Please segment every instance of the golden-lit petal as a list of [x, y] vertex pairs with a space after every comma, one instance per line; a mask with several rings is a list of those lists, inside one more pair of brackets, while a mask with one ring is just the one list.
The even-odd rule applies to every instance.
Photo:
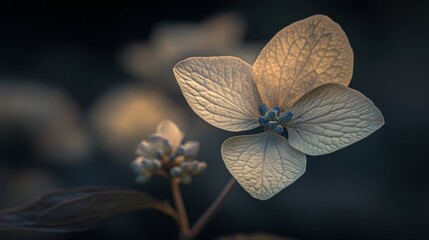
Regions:
[[346, 35], [340, 26], [328, 17], [323, 15], [316, 15], [294, 23], [278, 32], [264, 48], [253, 66], [253, 77], [258, 88], [260, 94], [264, 103], [270, 107], [277, 106], [284, 108], [292, 105], [300, 97], [311, 90], [326, 83], [337, 83], [347, 86], [351, 80], [353, 67], [353, 52]]
[[318, 155], [330, 153], [356, 142], [366, 137], [378, 129], [385, 123], [382, 114], [372, 101], [359, 92], [350, 88], [337, 84], [326, 84], [315, 89], [308, 93], [298, 100], [291, 110], [294, 114], [292, 121], [287, 126], [290, 145], [298, 150], [310, 155]]
[[265, 200], [270, 198], [299, 178], [305, 172], [306, 162], [306, 158], [304, 154], [296, 150], [290, 146], [287, 139], [271, 131], [267, 131], [262, 133], [251, 135], [233, 137], [226, 140], [223, 144], [221, 150], [222, 156], [227, 168], [244, 189], [256, 199]]
[[156, 132], [164, 136], [169, 142], [174, 152], [178, 148], [182, 141], [184, 136], [184, 134], [176, 124], [170, 120], [165, 120], [163, 121], [157, 125]]
[[225, 56], [223, 57], [195, 57], [189, 58], [178, 63], [174, 68], [174, 74], [187, 101], [196, 114], [212, 125], [221, 129], [235, 132], [253, 129], [259, 125], [257, 121], [258, 115], [258, 106], [260, 103], [260, 98], [256, 88], [251, 77], [251, 66], [238, 58]]

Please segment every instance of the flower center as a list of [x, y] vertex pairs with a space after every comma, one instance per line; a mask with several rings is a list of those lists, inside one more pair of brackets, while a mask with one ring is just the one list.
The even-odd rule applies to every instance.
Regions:
[[264, 104], [260, 104], [258, 107], [259, 112], [260, 116], [259, 115], [258, 121], [260, 125], [266, 127], [271, 130], [277, 133], [281, 133], [285, 130], [284, 129], [282, 125], [283, 124], [290, 121], [293, 117], [293, 113], [289, 111], [287, 111], [281, 112], [281, 111], [280, 107], [276, 106], [270, 109]]

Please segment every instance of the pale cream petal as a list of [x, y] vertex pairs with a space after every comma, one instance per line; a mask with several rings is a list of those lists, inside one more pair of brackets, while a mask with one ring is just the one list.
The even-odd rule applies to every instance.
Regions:
[[169, 142], [174, 152], [179, 147], [183, 139], [184, 135], [184, 134], [176, 124], [170, 120], [165, 120], [163, 121], [157, 125], [156, 132], [164, 136]]
[[339, 25], [326, 16], [320, 15], [316, 15], [294, 23], [278, 32], [264, 48], [261, 52], [253, 66], [253, 77], [264, 103], [271, 107], [276, 105], [285, 108], [290, 106], [300, 97], [311, 90], [326, 83], [337, 83], [347, 86], [351, 80], [353, 67], [353, 52], [346, 35]]
[[253, 129], [259, 125], [257, 121], [258, 115], [258, 105], [261, 103], [259, 95], [251, 77], [251, 66], [237, 57], [195, 57], [189, 58], [178, 63], [174, 68], [174, 74], [187, 101], [196, 114], [212, 125], [222, 129], [235, 132]]
[[304, 154], [296, 150], [290, 146], [286, 138], [271, 131], [266, 132], [253, 135], [242, 136], [238, 136], [227, 139], [223, 144], [221, 150], [222, 156], [227, 168], [242, 187], [253, 197], [261, 200], [265, 200], [270, 198], [299, 178], [305, 172], [306, 162], [306, 158]]
[[298, 150], [310, 155], [318, 155], [330, 153], [356, 142], [366, 137], [378, 129], [385, 123], [381, 113], [372, 101], [359, 92], [350, 88], [337, 84], [326, 84], [315, 89], [308, 93], [298, 100], [291, 110], [294, 113], [292, 121], [286, 125], [288, 133], [290, 145]]

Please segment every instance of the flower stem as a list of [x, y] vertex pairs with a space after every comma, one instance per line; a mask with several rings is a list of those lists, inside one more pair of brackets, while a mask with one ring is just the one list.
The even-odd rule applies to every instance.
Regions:
[[172, 193], [175, 205], [179, 215], [180, 225], [180, 231], [181, 235], [180, 239], [187, 239], [187, 235], [188, 237], [190, 233], [188, 218], [187, 215], [182, 196], [180, 190], [179, 186], [180, 184], [180, 180], [178, 179], [172, 179], [171, 182], [172, 189]]
[[188, 236], [186, 239], [194, 239], [201, 231], [207, 224], [211, 219], [219, 210], [222, 206], [226, 199], [226, 198], [232, 191], [237, 184], [236, 180], [232, 177], [231, 179], [227, 184], [222, 191], [211, 205], [197, 221], [192, 227]]

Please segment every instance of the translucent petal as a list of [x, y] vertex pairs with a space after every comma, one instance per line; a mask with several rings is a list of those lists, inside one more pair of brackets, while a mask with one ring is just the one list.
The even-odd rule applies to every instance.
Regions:
[[253, 129], [259, 125], [257, 121], [258, 116], [258, 105], [261, 103], [259, 95], [251, 77], [251, 66], [240, 59], [235, 57], [192, 57], [178, 63], [174, 68], [174, 74], [188, 103], [197, 114], [206, 121], [216, 127], [226, 130], [235, 132]]
[[296, 150], [289, 145], [287, 139], [271, 131], [268, 131], [254, 135], [238, 136], [227, 139], [223, 144], [221, 150], [222, 156], [227, 168], [244, 189], [256, 199], [265, 200], [270, 198], [299, 178], [305, 172], [306, 162], [306, 158], [304, 154]]
[[163, 121], [157, 125], [156, 132], [160, 134], [166, 138], [169, 142], [170, 143], [173, 150], [174, 152], [178, 148], [181, 143], [182, 139], [183, 141], [184, 134], [176, 124], [170, 120], [165, 120]]
[[372, 101], [359, 92], [350, 88], [336, 84], [326, 84], [315, 89], [308, 93], [298, 100], [291, 110], [294, 114], [292, 121], [286, 125], [288, 131], [289, 141], [290, 145], [298, 150], [310, 155], [318, 155], [330, 153], [339, 149], [343, 148], [364, 138], [378, 129], [385, 123], [381, 113]]
[[266, 104], [270, 107], [277, 106], [284, 108], [290, 106], [300, 97], [311, 90], [326, 83], [336, 83], [348, 86], [351, 79], [353, 67], [353, 52], [347, 37], [339, 25], [326, 16], [320, 15], [316, 15], [294, 23], [278, 32], [264, 48], [261, 52], [253, 66], [253, 77], [263, 101]]

